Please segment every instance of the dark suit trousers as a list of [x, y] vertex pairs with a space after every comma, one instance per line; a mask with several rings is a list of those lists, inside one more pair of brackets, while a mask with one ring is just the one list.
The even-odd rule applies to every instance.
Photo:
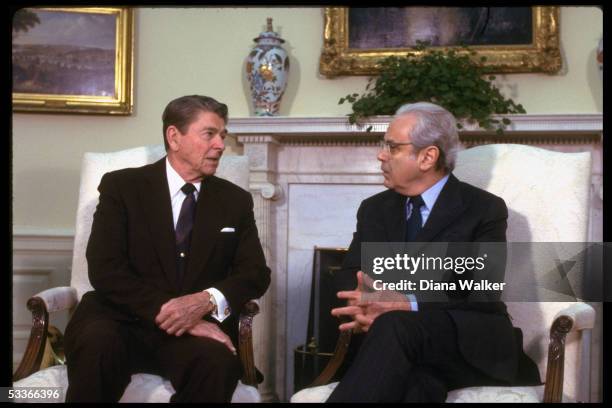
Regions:
[[158, 328], [141, 322], [119, 321], [108, 319], [95, 319], [89, 322], [80, 322], [76, 334], [69, 323], [66, 330], [65, 345], [69, 384], [66, 402], [117, 402], [122, 396], [134, 373], [151, 373], [160, 375], [170, 381], [176, 392], [171, 398], [171, 402], [229, 402], [242, 372], [240, 361], [221, 343], [211, 339], [184, 335], [180, 337], [170, 336]]
[[492, 379], [471, 366], [462, 356], [457, 346], [458, 342], [454, 323], [445, 310], [429, 310], [416, 312], [394, 311], [380, 315], [371, 326], [354, 361], [341, 381], [329, 398], [327, 402], [445, 402], [448, 390], [477, 385], [503, 385], [499, 381]]

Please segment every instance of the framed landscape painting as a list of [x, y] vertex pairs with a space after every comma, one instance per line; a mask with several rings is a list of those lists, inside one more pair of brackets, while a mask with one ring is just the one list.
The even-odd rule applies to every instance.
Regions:
[[87, 7], [83, 8], [26, 8], [18, 10], [13, 17], [12, 66], [13, 110], [19, 112], [43, 112], [88, 113], [119, 115], [132, 114], [133, 104], [132, 78], [133, 74], [133, 13], [131, 9], [120, 7]]
[[320, 61], [320, 73], [330, 77], [341, 75], [374, 75], [379, 72], [381, 60], [389, 56], [403, 56], [420, 42], [427, 43], [429, 47], [444, 49], [455, 49], [460, 53], [467, 53], [461, 46], [466, 45], [476, 52], [475, 58], [487, 57], [484, 65], [489, 73], [540, 72], [555, 73], [562, 67], [559, 44], [559, 7], [372, 7], [368, 8], [354, 7], [329, 7], [325, 10], [324, 33], [324, 46]]

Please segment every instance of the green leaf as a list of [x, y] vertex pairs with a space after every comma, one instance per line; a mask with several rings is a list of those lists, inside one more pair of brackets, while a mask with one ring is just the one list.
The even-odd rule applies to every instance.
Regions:
[[495, 75], [485, 75], [482, 65], [487, 58], [472, 59], [468, 56], [476, 54], [466, 46], [469, 55], [460, 55], [454, 50], [440, 51], [420, 42], [412, 49], [423, 53], [418, 58], [414, 52], [410, 52], [404, 57], [389, 57], [380, 61], [381, 70], [379, 76], [370, 78], [362, 95], [354, 93], [341, 98], [339, 103], [348, 102], [352, 104], [352, 119], [360, 120], [372, 115], [393, 114], [401, 104], [422, 101], [431, 101], [445, 107], [459, 119], [478, 122], [482, 126], [492, 129], [495, 122], [490, 119], [492, 114], [525, 113], [524, 107], [510, 99], [506, 99], [491, 81], [495, 80]]

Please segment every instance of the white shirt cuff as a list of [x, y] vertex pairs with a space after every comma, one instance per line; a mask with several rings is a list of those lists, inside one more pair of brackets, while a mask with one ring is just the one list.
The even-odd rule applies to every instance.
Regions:
[[217, 320], [217, 321], [221, 322], [231, 315], [231, 309], [225, 297], [220, 291], [215, 288], [209, 288], [204, 291], [209, 293], [213, 299], [217, 306], [216, 313], [211, 313], [211, 316]]
[[413, 294], [406, 294], [406, 296], [410, 303], [411, 307], [411, 311], [418, 311], [418, 304], [416, 300], [416, 296]]

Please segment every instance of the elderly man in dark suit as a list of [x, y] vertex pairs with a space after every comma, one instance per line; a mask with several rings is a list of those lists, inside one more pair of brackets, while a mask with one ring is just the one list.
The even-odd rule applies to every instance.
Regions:
[[379, 156], [387, 190], [363, 201], [357, 213], [357, 229], [336, 282], [341, 290], [337, 297], [347, 300], [347, 306], [333, 309], [331, 314], [350, 318], [339, 328], [366, 335], [354, 361], [328, 401], [339, 402], [444, 402], [448, 390], [475, 385], [539, 384], [540, 380], [536, 365], [523, 353], [521, 331], [513, 327], [503, 302], [474, 302], [464, 301], [420, 302], [417, 296], [387, 291], [383, 300], [369, 300], [364, 294], [373, 288], [371, 279], [361, 271], [361, 244], [365, 242], [476, 242], [505, 242], [508, 211], [501, 198], [458, 180], [452, 173], [459, 144], [455, 117], [444, 109], [431, 103], [417, 103], [402, 106], [387, 129]]
[[156, 163], [138, 168], [129, 168], [105, 174], [99, 186], [100, 195], [86, 252], [90, 281], [95, 290], [84, 295], [66, 330], [65, 344], [69, 383], [67, 402], [118, 401], [129, 383], [132, 373], [145, 371], [159, 374], [169, 379], [177, 392], [171, 397], [174, 402], [229, 401], [243, 371], [236, 353], [238, 316], [243, 305], [250, 299], [262, 296], [270, 283], [270, 271], [266, 264], [255, 224], [252, 195], [233, 184], [214, 175], [225, 147], [227, 106], [209, 97], [194, 95], [181, 97], [170, 102], [163, 113], [163, 132], [167, 156]]

